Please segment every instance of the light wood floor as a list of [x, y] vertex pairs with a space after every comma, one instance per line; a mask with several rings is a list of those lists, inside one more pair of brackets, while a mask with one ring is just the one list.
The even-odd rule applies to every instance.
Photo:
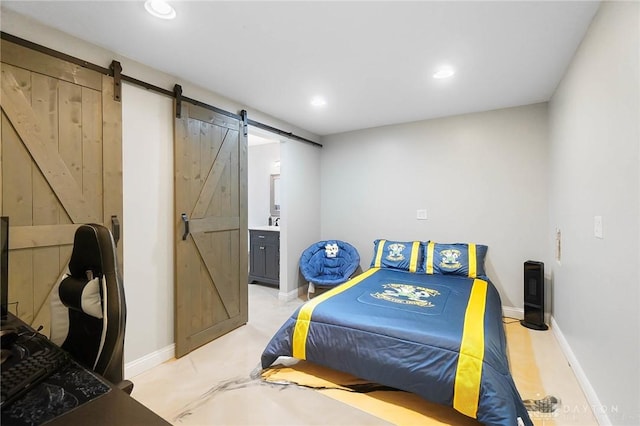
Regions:
[[[258, 367], [261, 353], [271, 337], [303, 300], [285, 302], [278, 300], [276, 288], [252, 284], [249, 287], [249, 323], [178, 360], [174, 359], [132, 378], [135, 385], [133, 396], [172, 424], [179, 425], [389, 425], [387, 421], [312, 390], [297, 387], [268, 384], [251, 375]], [[536, 373], [537, 387], [531, 387], [527, 377], [519, 379], [514, 372], [514, 378], [524, 399], [538, 399], [550, 394], [561, 399], [561, 404], [554, 414], [531, 413], [535, 425], [598, 425], [572, 371], [551, 331], [537, 332], [513, 324], [506, 327], [517, 327], [515, 337], [508, 339], [511, 364], [517, 361], [519, 351], [533, 352], [533, 363], [529, 368], [524, 364], [524, 370]], [[534, 395], [524, 393], [526, 389], [539, 389], [540, 380], [545, 391]]]

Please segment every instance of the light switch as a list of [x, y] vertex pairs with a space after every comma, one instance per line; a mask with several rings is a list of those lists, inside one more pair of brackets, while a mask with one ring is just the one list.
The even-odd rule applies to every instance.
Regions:
[[419, 220], [426, 220], [427, 218], [427, 213], [426, 209], [418, 209], [417, 211], [416, 218]]
[[603, 239], [603, 221], [602, 216], [594, 216], [594, 235], [596, 238]]

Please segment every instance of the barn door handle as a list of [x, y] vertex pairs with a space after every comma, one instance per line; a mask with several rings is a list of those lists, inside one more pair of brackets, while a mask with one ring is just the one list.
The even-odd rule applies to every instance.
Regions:
[[182, 240], [186, 240], [186, 239], [190, 232], [189, 229], [189, 220], [186, 214], [184, 213], [182, 213], [181, 218], [184, 224], [184, 232], [182, 238]]
[[117, 215], [112, 215], [111, 218], [111, 229], [116, 247], [118, 243], [120, 238], [120, 224]]

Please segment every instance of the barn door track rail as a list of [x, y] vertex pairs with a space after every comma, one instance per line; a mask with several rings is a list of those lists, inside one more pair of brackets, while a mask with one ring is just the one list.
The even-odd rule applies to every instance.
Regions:
[[257, 121], [249, 119], [246, 109], [237, 114], [182, 95], [182, 87], [176, 83], [173, 91], [165, 89], [147, 82], [122, 74], [122, 67], [119, 61], [112, 60], [109, 69], [32, 42], [4, 32], [0, 30], [0, 38], [16, 44], [83, 67], [114, 78], [114, 100], [121, 103], [121, 83], [124, 81], [146, 89], [176, 99], [176, 117], [180, 118], [182, 101], [188, 102], [223, 115], [242, 121], [244, 135], [248, 135], [248, 125], [253, 126], [295, 140], [307, 143], [322, 148], [321, 144], [303, 137]]

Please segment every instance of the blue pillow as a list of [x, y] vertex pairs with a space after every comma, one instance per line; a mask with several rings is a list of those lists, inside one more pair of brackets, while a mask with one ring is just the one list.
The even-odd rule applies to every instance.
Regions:
[[423, 249], [421, 242], [417, 241], [406, 242], [378, 239], [374, 241], [374, 255], [370, 266], [377, 268], [388, 268], [402, 270], [412, 272], [424, 272]]
[[425, 253], [425, 264], [424, 269], [427, 274], [450, 274], [461, 275], [473, 278], [486, 275], [484, 266], [486, 254], [488, 247], [484, 245], [469, 243], [441, 244], [431, 241], [424, 243], [426, 248]]

